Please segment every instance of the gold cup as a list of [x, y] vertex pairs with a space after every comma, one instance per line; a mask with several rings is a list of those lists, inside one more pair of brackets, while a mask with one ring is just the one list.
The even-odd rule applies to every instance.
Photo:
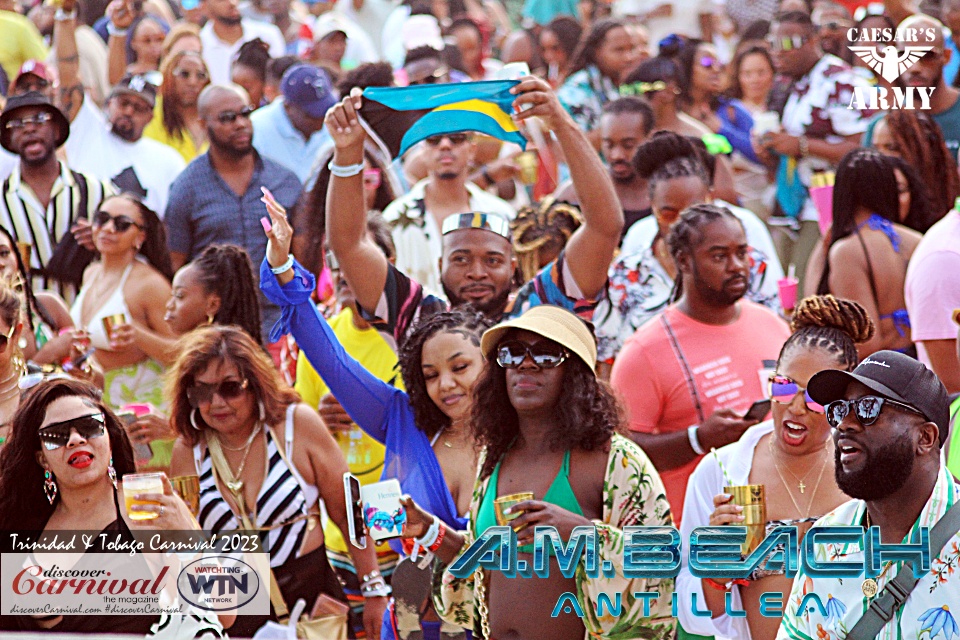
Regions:
[[194, 516], [197, 516], [199, 511], [200, 489], [199, 477], [196, 475], [188, 475], [174, 477], [170, 479], [173, 489], [184, 501]]
[[18, 241], [16, 243], [17, 248], [24, 266], [29, 272], [30, 269], [32, 253], [32, 245], [26, 242]]
[[765, 487], [761, 484], [729, 486], [724, 488], [724, 492], [733, 496], [732, 503], [742, 507], [744, 519], [739, 525], [747, 527], [747, 537], [741, 548], [742, 554], [749, 555], [764, 540], [766, 533], [766, 518]]
[[535, 495], [531, 492], [521, 492], [495, 498], [494, 505], [497, 524], [503, 526], [512, 520], [520, 516], [522, 512], [513, 512], [505, 515], [504, 510], [518, 503], [528, 500], [533, 500]]
[[113, 327], [127, 323], [127, 317], [123, 313], [106, 316], [101, 320], [108, 339], [112, 339], [112, 331]]
[[520, 178], [522, 183], [526, 185], [531, 185], [536, 184], [537, 180], [538, 162], [538, 158], [536, 153], [532, 151], [527, 151], [517, 155], [516, 160], [520, 168]]

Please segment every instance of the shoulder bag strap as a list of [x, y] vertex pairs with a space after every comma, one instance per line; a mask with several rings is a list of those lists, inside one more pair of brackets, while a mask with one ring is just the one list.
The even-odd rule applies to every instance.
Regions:
[[683, 370], [688, 388], [690, 394], [694, 402], [700, 425], [705, 421], [705, 417], [699, 397], [694, 378], [670, 324], [666, 317], [666, 310], [660, 314], [660, 320], [668, 336], [674, 353]]
[[[912, 565], [905, 563], [894, 579], [890, 581], [871, 603], [860, 619], [846, 636], [848, 640], [865, 640], [875, 638], [887, 623], [891, 621], [899, 609], [905, 602], [919, 580], [914, 575]], [[930, 532], [930, 547], [932, 557], [937, 557], [950, 539], [960, 530], [960, 501], [957, 501], [938, 521]]]

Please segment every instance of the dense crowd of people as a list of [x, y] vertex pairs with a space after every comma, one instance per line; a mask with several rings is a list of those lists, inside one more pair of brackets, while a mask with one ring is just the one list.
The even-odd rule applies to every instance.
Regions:
[[[960, 0], [577, 0], [0, 0], [0, 531], [106, 531], [128, 539], [138, 530], [262, 530], [273, 581], [270, 615], [0, 615], [0, 630], [48, 633], [129, 633], [177, 637], [248, 637], [277, 631], [297, 602], [342, 602], [348, 638], [610, 639], [956, 637], [960, 486], [960, 338]], [[851, 581], [764, 565], [745, 577], [700, 578], [685, 559], [677, 577], [624, 577], [626, 526], [677, 526], [685, 545], [695, 527], [744, 524], [732, 487], [763, 486], [766, 531], [796, 525], [800, 541], [813, 524], [878, 527], [882, 543], [908, 541], [920, 527], [959, 522], [932, 540], [930, 570], [905, 589], [909, 563], [889, 557], [879, 577]], [[368, 89], [466, 87], [486, 81], [510, 82], [509, 121], [527, 146], [479, 132], [451, 115], [400, 156], [365, 118]], [[520, 557], [531, 560], [535, 526], [553, 526], [565, 541], [577, 526], [596, 526], [599, 559], [615, 571], [510, 578], [493, 570], [455, 578], [449, 566], [466, 547], [504, 519], [500, 500], [518, 496], [511, 507]], [[407, 517], [399, 536], [361, 548], [351, 542], [344, 473], [365, 484], [398, 480]], [[122, 505], [124, 477], [140, 472], [164, 473], [163, 488], [132, 513]], [[864, 561], [862, 543], [818, 549], [818, 560]], [[195, 505], [169, 480], [196, 477]], [[557, 613], [555, 606], [572, 593], [583, 615]], [[767, 616], [767, 593], [782, 593], [782, 615]], [[623, 597], [616, 616], [601, 606], [615, 592]], [[903, 591], [890, 618], [876, 618], [892, 597]], [[824, 608], [805, 607], [809, 593], [823, 598]]]

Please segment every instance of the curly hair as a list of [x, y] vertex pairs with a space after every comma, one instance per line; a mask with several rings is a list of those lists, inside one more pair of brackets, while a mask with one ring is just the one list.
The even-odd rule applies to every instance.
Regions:
[[[554, 410], [556, 425], [549, 444], [552, 450], [566, 450], [577, 448], [589, 451], [596, 451], [609, 442], [613, 434], [621, 429], [623, 415], [620, 405], [606, 383], [598, 379], [593, 370], [579, 358], [571, 358], [565, 361], [561, 385], [564, 392]], [[477, 447], [486, 449], [486, 456], [480, 472], [481, 480], [489, 477], [497, 464], [511, 447], [520, 432], [517, 412], [510, 402], [506, 382], [506, 371], [493, 360], [488, 360], [474, 388], [474, 399], [471, 418], [471, 427]]]
[[229, 362], [236, 366], [240, 376], [249, 382], [248, 390], [263, 406], [266, 423], [275, 424], [282, 422], [287, 406], [300, 401], [300, 395], [281, 380], [270, 358], [246, 331], [236, 326], [208, 325], [196, 329], [182, 337], [177, 344], [176, 352], [180, 354], [165, 376], [165, 397], [169, 403], [171, 423], [176, 431], [191, 446], [198, 443], [201, 431], [207, 426], [199, 415], [194, 418], [201, 430], [195, 429], [191, 424], [192, 407], [187, 398], [187, 390], [194, 385], [195, 378], [213, 362]]
[[524, 283], [532, 280], [543, 266], [541, 258], [541, 252], [545, 255], [557, 255], [565, 246], [570, 237], [583, 224], [583, 217], [578, 207], [565, 203], [557, 202], [553, 196], [547, 196], [536, 206], [528, 205], [519, 209], [515, 218], [510, 224], [513, 245]]
[[36, 300], [30, 278], [14, 237], [5, 227], [0, 226], [0, 232], [7, 240], [11, 249], [14, 253], [17, 263], [18, 275], [12, 284], [14, 288], [23, 297], [23, 310], [22, 317], [25, 324], [32, 334], [35, 329], [33, 321], [33, 314], [28, 311], [34, 311], [44, 323], [51, 327], [56, 327], [57, 323], [41, 305]]
[[246, 251], [241, 247], [226, 244], [209, 246], [190, 264], [196, 268], [198, 280], [205, 293], [215, 293], [220, 296], [221, 301], [219, 309], [214, 317], [214, 323], [224, 325], [236, 325], [245, 330], [259, 345], [263, 346], [261, 332], [260, 305], [256, 281], [250, 259]]
[[434, 314], [420, 320], [402, 346], [399, 356], [399, 363], [401, 374], [414, 414], [417, 427], [431, 438], [442, 429], [450, 425], [450, 420], [429, 397], [422, 371], [422, 349], [427, 340], [442, 332], [457, 333], [470, 339], [479, 348], [481, 334], [493, 324], [486, 316], [471, 310], [459, 309]]
[[122, 193], [108, 196], [101, 201], [100, 206], [109, 201], [118, 198], [126, 200], [136, 207], [144, 221], [145, 240], [138, 253], [146, 258], [147, 262], [163, 275], [168, 281], [172, 280], [173, 271], [166, 239], [165, 227], [156, 213], [145, 204], [139, 195], [129, 192]]
[[[695, 204], [681, 212], [679, 220], [672, 227], [667, 238], [667, 246], [675, 263], [679, 265], [681, 256], [687, 255], [692, 256], [695, 248], [704, 239], [702, 230], [706, 225], [726, 217], [735, 221], [742, 227], [742, 222], [729, 209], [711, 204]], [[671, 303], [679, 300], [683, 293], [683, 276], [679, 273], [674, 284], [674, 288], [671, 298]]]
[[8, 490], [0, 491], [0, 530], [41, 530], [54, 512], [59, 495], [51, 505], [44, 493], [44, 470], [37, 462], [37, 453], [42, 450], [38, 432], [49, 406], [57, 400], [67, 397], [87, 398], [105, 417], [105, 424], [110, 442], [114, 468], [119, 478], [136, 471], [132, 449], [122, 424], [112, 410], [102, 402], [100, 391], [89, 383], [69, 378], [56, 378], [42, 382], [30, 390], [22, 400], [12, 420], [11, 438], [0, 453], [0, 485]]
[[923, 112], [902, 110], [895, 110], [887, 113], [883, 118], [904, 162], [915, 170], [925, 184], [925, 191], [931, 206], [931, 219], [918, 221], [914, 224], [904, 223], [923, 234], [945, 213], [951, 209], [956, 199], [960, 194], [960, 175], [958, 175], [955, 157], [947, 148], [940, 127], [932, 117]]
[[788, 351], [801, 348], [810, 349], [814, 348], [823, 350], [833, 355], [836, 359], [847, 371], [851, 371], [857, 366], [859, 359], [856, 344], [864, 343], [872, 338], [875, 332], [875, 327], [866, 310], [855, 301], [836, 298], [830, 294], [821, 296], [810, 296], [800, 301], [795, 309], [791, 322], [792, 334], [784, 344], [778, 357], [778, 366]]

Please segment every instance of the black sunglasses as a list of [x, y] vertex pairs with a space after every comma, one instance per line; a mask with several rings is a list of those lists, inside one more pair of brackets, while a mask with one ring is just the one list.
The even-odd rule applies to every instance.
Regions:
[[446, 82], [446, 77], [449, 72], [449, 68], [445, 66], [442, 66], [432, 73], [418, 80], [409, 82], [408, 86], [413, 86]]
[[923, 415], [918, 409], [896, 401], [875, 396], [864, 396], [853, 400], [836, 400], [829, 403], [825, 406], [826, 417], [829, 425], [834, 428], [838, 428], [841, 423], [849, 414], [852, 405], [855, 416], [862, 426], [870, 426], [878, 419], [884, 405], [890, 405], [916, 414]]
[[445, 138], [449, 139], [452, 145], [457, 146], [466, 142], [470, 136], [466, 133], [454, 133], [450, 134], [445, 134], [427, 137], [426, 141], [429, 146], [435, 147], [441, 144], [442, 140]]
[[136, 222], [126, 215], [121, 215], [113, 216], [109, 213], [101, 210], [96, 213], [93, 218], [93, 226], [99, 227], [103, 227], [112, 221], [115, 229], [118, 233], [125, 233], [132, 225], [143, 230], [143, 226]]
[[565, 361], [569, 354], [565, 349], [556, 343], [548, 342], [540, 342], [531, 345], [518, 341], [509, 341], [500, 345], [497, 350], [497, 362], [499, 366], [506, 369], [519, 367], [525, 359], [529, 356], [537, 366], [544, 369], [557, 367]]
[[68, 443], [73, 430], [77, 431], [81, 438], [88, 440], [106, 435], [105, 417], [103, 413], [97, 413], [60, 422], [54, 423], [42, 428], [38, 432], [39, 438], [45, 449], [49, 451], [55, 450], [64, 446]]
[[241, 117], [247, 119], [249, 119], [251, 115], [255, 110], [252, 106], [248, 106], [238, 111], [228, 111], [222, 112], [216, 116], [217, 121], [222, 124], [229, 124], [235, 122], [237, 118]]
[[207, 404], [212, 401], [214, 394], [219, 395], [222, 399], [227, 400], [234, 399], [241, 396], [246, 390], [248, 386], [248, 379], [241, 380], [225, 380], [215, 384], [205, 383], [196, 383], [186, 391], [187, 398], [191, 406], [196, 408], [203, 404]]

